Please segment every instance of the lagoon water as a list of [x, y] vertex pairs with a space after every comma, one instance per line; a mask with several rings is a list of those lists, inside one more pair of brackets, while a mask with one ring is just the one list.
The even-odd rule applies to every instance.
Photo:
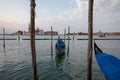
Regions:
[[[66, 40], [65, 44], [66, 42], [66, 54], [62, 56], [57, 56], [55, 53], [55, 47], [53, 50], [53, 57], [51, 54], [51, 45], [50, 40], [36, 40], [36, 46], [37, 62], [37, 66], [38, 76], [39, 80], [87, 80], [87, 40], [77, 40], [77, 39], [82, 37], [83, 38], [85, 36], [75, 36], [75, 40], [70, 40], [69, 51], [67, 46], [68, 44]], [[4, 51], [3, 46], [3, 42], [4, 41], [0, 40], [0, 80], [32, 80], [32, 65], [31, 58], [30, 41], [28, 40], [19, 40], [21, 41], [13, 40], [7, 40], [6, 43], [6, 47]], [[96, 42], [101, 49], [105, 52], [113, 55], [119, 58], [120, 60], [120, 40], [96, 40]], [[93, 51], [93, 68], [92, 72], [93, 72], [92, 76], [93, 80], [105, 80], [104, 76], [100, 70], [97, 64], [94, 53]], [[8, 37], [12, 37], [16, 38], [18, 36], [5, 36]], [[20, 38], [28, 38], [28, 36], [23, 36]], [[56, 41], [55, 39], [53, 42], [53, 45], [55, 45]], [[41, 37], [46, 37], [50, 38], [50, 36], [43, 36]], [[57, 36], [54, 36], [54, 38], [57, 38]], [[39, 36], [36, 37], [39, 38]], [[116, 36], [119, 37], [120, 37], [120, 36]], [[72, 36], [71, 37], [72, 39]]]

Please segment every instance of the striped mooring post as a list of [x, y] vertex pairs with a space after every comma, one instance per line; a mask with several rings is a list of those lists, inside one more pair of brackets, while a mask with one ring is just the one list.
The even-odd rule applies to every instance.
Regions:
[[36, 54], [35, 41], [35, 9], [36, 3], [35, 5], [35, 0], [30, 0], [30, 8], [31, 6], [30, 11], [30, 24], [31, 32], [30, 36], [31, 40], [30, 38], [31, 46], [31, 50], [32, 54], [31, 52], [32, 56], [32, 70], [33, 80], [38, 80], [37, 73], [37, 69], [36, 58]]

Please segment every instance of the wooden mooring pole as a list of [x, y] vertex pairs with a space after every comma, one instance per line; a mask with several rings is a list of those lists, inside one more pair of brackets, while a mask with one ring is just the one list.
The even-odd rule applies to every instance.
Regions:
[[3, 47], [5, 51], [5, 28], [3, 28]]
[[88, 70], [87, 75], [87, 80], [92, 80], [92, 53], [93, 49], [92, 45], [93, 33], [93, 4], [94, 0], [89, 0], [88, 5], [89, 3], [88, 8], [88, 52], [87, 59], [88, 65], [87, 72]]
[[74, 32], [73, 34], [73, 42], [74, 40]]
[[69, 56], [69, 46], [70, 34], [70, 26], [68, 26], [68, 52], [67, 52]]
[[18, 33], [18, 41], [20, 41], [20, 33]]
[[37, 73], [37, 69], [36, 58], [36, 54], [35, 41], [35, 9], [36, 3], [35, 5], [35, 0], [30, 0], [30, 8], [31, 6], [30, 11], [30, 22], [31, 32], [30, 36], [31, 40], [30, 38], [31, 46], [31, 50], [32, 54], [31, 52], [32, 56], [32, 70], [33, 80], [38, 80]]
[[51, 28], [51, 53], [53, 56], [53, 34], [52, 25]]
[[64, 42], [65, 44], [66, 36], [66, 29], [64, 29]]
[[70, 34], [70, 25], [68, 28], [68, 46], [69, 46]]

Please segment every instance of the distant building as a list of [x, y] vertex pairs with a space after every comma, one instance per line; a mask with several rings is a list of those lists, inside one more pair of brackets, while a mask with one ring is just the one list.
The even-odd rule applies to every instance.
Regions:
[[31, 27], [29, 22], [28, 29], [29, 34], [31, 31]]
[[26, 32], [24, 31], [23, 35], [30, 35], [30, 32]]
[[105, 33], [104, 33], [101, 31], [97, 32], [94, 34], [97, 35], [100, 37], [105, 37]]
[[44, 30], [40, 30], [38, 27], [35, 31], [35, 34], [38, 35], [44, 35]]
[[[40, 30], [39, 27], [35, 30], [35, 34], [38, 35], [44, 35], [44, 30]], [[28, 26], [28, 31], [26, 33], [24, 30], [24, 35], [30, 35], [31, 29], [30, 23]]]
[[[77, 35], [79, 33], [72, 32], [74, 33], [69, 33], [69, 34], [70, 35]], [[67, 34], [65, 35], [68, 35], [68, 32]]]
[[24, 31], [19, 31], [21, 30], [18, 31], [11, 34], [12, 35], [24, 35]]
[[78, 35], [88, 35], [88, 33], [78, 32]]
[[50, 34], [54, 35], [58, 35], [58, 33], [59, 32], [55, 31], [50, 32], [52, 31], [47, 31], [43, 33], [45, 34], [43, 35], [52, 35]]
[[19, 31], [15, 33], [19, 34], [17, 35], [23, 35], [23, 31]]
[[30, 35], [31, 29], [30, 22], [28, 25], [28, 31], [24, 31], [23, 34], [24, 35]]
[[44, 30], [40, 30], [39, 33], [39, 35], [44, 35]]
[[120, 35], [120, 32], [111, 32], [111, 35]]

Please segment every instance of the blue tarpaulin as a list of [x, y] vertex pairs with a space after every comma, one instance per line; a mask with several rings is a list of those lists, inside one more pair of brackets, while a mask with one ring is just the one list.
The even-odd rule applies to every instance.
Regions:
[[61, 40], [62, 41], [58, 41], [56, 44], [57, 47], [65, 47], [65, 45], [63, 41]]
[[57, 39], [56, 47], [64, 48], [65, 46], [65, 44], [59, 36], [58, 37], [58, 41]]
[[101, 70], [104, 74], [107, 80], [120, 80], [120, 60], [114, 56], [104, 53], [100, 54], [98, 54], [96, 55], [96, 59]]

